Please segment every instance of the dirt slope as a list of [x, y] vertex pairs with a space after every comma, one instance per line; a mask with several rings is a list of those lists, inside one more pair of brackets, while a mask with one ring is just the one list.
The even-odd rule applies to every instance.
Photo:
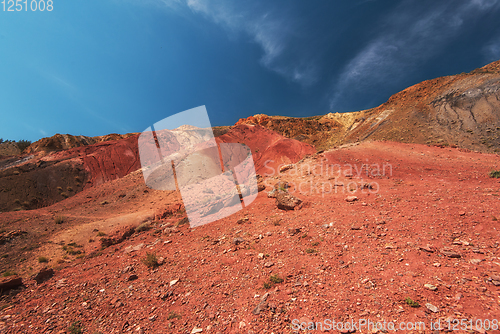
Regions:
[[[368, 319], [373, 322], [423, 322], [427, 327], [419, 332], [430, 332], [430, 323], [440, 320], [442, 327], [457, 320], [497, 319], [500, 312], [499, 208], [500, 186], [498, 179], [488, 178], [488, 172], [500, 165], [499, 156], [422, 145], [382, 142], [370, 142], [312, 155], [278, 177], [264, 176], [270, 186], [282, 179], [291, 185], [290, 192], [305, 201], [300, 210], [284, 211], [277, 208], [274, 199], [261, 192], [255, 202], [233, 216], [193, 229], [182, 223], [183, 211], [177, 193], [147, 190], [139, 172], [83, 191], [50, 207], [37, 210], [0, 214], [1, 227], [8, 232], [19, 229], [27, 232], [0, 245], [2, 270], [16, 271], [23, 276], [26, 287], [2, 297], [1, 330], [6, 333], [62, 333], [80, 325], [89, 333], [190, 333], [196, 328], [202, 328], [204, 333], [289, 333], [293, 323], [331, 320], [347, 322]], [[128, 225], [136, 226], [150, 220], [152, 229], [134, 233], [119, 243], [100, 250], [101, 239], [119, 240]], [[40, 284], [29, 278], [45, 264], [56, 268], [55, 276]], [[158, 268], [148, 268], [143, 262], [149, 252], [163, 258]], [[53, 218], [63, 214], [68, 221], [55, 225]], [[37, 263], [38, 256], [48, 257], [48, 263]], [[412, 307], [404, 301], [409, 298], [420, 306]], [[345, 200], [354, 195], [358, 199], [351, 202]]]

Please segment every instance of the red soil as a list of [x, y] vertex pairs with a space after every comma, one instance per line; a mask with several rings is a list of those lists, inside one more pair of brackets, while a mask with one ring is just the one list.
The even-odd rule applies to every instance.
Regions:
[[[14, 296], [2, 300], [4, 307], [0, 314], [2, 333], [65, 333], [73, 322], [80, 321], [87, 333], [191, 333], [194, 328], [202, 328], [204, 333], [290, 333], [294, 318], [302, 322], [331, 320], [359, 322], [361, 318], [377, 322], [423, 321], [430, 333], [430, 322], [440, 320], [443, 328], [458, 320], [500, 320], [500, 268], [499, 238], [500, 200], [500, 181], [487, 176], [490, 170], [500, 168], [500, 156], [444, 148], [374, 141], [314, 155], [284, 173], [264, 180], [271, 185], [283, 179], [292, 185], [291, 192], [305, 202], [300, 210], [285, 211], [277, 209], [274, 199], [261, 192], [253, 204], [232, 216], [194, 229], [174, 223], [183, 217], [172, 205], [180, 200], [176, 193], [146, 190], [140, 172], [91, 188], [46, 209], [0, 214], [0, 221], [9, 223], [8, 229], [22, 228], [32, 236], [54, 240], [41, 248], [24, 252], [28, 258], [21, 267], [26, 287]], [[109, 237], [129, 224], [138, 224], [156, 212], [161, 219], [154, 222], [151, 230], [135, 233], [123, 242], [92, 253], [98, 246], [96, 232], [85, 232], [84, 226], [98, 226]], [[35, 261], [38, 255], [49, 256], [49, 266], [57, 266], [55, 276], [39, 286], [26, 276], [43, 266]], [[87, 250], [85, 259], [72, 256], [62, 260], [61, 240], [66, 244], [76, 240]], [[150, 269], [141, 261], [152, 252], [165, 259], [158, 268]], [[55, 227], [50, 219], [56, 213], [71, 217], [64, 228]], [[340, 164], [341, 176], [331, 172], [331, 164]], [[270, 283], [271, 274], [283, 278], [284, 282]], [[411, 307], [404, 301], [408, 298], [419, 303], [420, 307]], [[10, 242], [9, 248], [24, 242], [19, 238]], [[355, 195], [358, 199], [348, 203], [345, 197]], [[81, 230], [70, 239], [68, 230]], [[432, 291], [423, 285], [432, 284], [437, 290]], [[448, 257], [452, 250], [461, 258]], [[267, 301], [259, 303], [268, 292]], [[53, 231], [47, 236], [44, 227]]]

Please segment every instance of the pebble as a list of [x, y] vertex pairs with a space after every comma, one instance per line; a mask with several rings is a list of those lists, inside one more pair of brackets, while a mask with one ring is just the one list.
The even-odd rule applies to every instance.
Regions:
[[345, 201], [348, 202], [353, 202], [358, 200], [358, 197], [356, 196], [349, 196], [345, 198]]
[[427, 309], [434, 313], [437, 313], [439, 311], [438, 307], [435, 306], [429, 303], [426, 303], [425, 305]]
[[172, 286], [176, 284], [179, 280], [177, 279], [173, 279], [175, 280], [170, 281], [169, 285]]
[[432, 291], [438, 290], [436, 289], [438, 288], [434, 285], [430, 284], [424, 284], [424, 287]]

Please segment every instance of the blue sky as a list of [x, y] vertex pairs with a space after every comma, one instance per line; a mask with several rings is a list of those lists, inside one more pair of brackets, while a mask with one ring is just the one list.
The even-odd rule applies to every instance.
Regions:
[[394, 93], [423, 80], [472, 70], [500, 58], [500, 0], [439, 1], [431, 0], [355, 0], [347, 1], [325, 0], [250, 0], [54, 0], [52, 12], [4, 12], [0, 6], [0, 137], [6, 139], [26, 139], [34, 141], [58, 133], [93, 136], [111, 133], [141, 132], [153, 123], [178, 112], [205, 104], [213, 125], [232, 125], [240, 118], [259, 113], [272, 115], [305, 116], [366, 109], [383, 103]]

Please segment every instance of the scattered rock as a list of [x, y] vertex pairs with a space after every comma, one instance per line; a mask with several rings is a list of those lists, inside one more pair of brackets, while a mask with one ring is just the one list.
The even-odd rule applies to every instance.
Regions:
[[13, 230], [15, 231], [4, 232], [0, 233], [0, 245], [12, 240], [13, 239], [18, 236], [25, 234], [27, 234], [27, 232], [20, 230]]
[[258, 192], [264, 191], [266, 188], [267, 187], [263, 184], [258, 184], [257, 187]]
[[124, 253], [128, 253], [126, 254], [136, 251], [138, 251], [143, 248], [144, 244], [145, 243], [141, 243], [137, 245], [134, 245], [136, 246], [131, 245], [125, 248]]
[[269, 295], [269, 293], [265, 293], [261, 298], [259, 304], [254, 308], [255, 309], [251, 312], [255, 315], [261, 314], [259, 313], [267, 308], [267, 299]]
[[348, 202], [354, 202], [358, 200], [358, 197], [356, 196], [349, 196], [345, 198], [345, 201]]
[[437, 313], [439, 311], [438, 307], [435, 306], [429, 303], [426, 303], [425, 305], [427, 309], [434, 313]]
[[172, 286], [176, 284], [179, 280], [180, 279], [175, 279], [171, 281], [170, 281], [169, 285]]
[[40, 284], [46, 281], [51, 278], [54, 274], [54, 270], [51, 268], [44, 267], [34, 276], [34, 280], [38, 283], [36, 284]]
[[199, 328], [195, 326], [192, 330], [191, 333], [192, 334], [200, 333], [204, 331], [203, 330], [202, 328]]
[[471, 259], [469, 262], [472, 264], [476, 265], [480, 263], [481, 262], [483, 261], [480, 259]]
[[434, 251], [428, 243], [426, 246], [420, 246], [419, 249], [430, 253], [433, 253]]
[[279, 209], [286, 210], [292, 210], [294, 209], [302, 203], [302, 200], [294, 196], [289, 193], [283, 192], [279, 192], [276, 197], [276, 204]]
[[131, 274], [133, 275], [128, 276], [127, 281], [131, 281], [139, 279], [137, 278], [139, 277], [135, 274]]
[[282, 173], [295, 167], [294, 166], [293, 164], [286, 164], [288, 165], [281, 166], [279, 170], [280, 172], [281, 173]]
[[245, 240], [243, 238], [239, 237], [235, 237], [233, 240], [233, 244], [236, 245], [238, 245], [245, 242]]
[[115, 232], [112, 236], [108, 237], [104, 237], [100, 239], [102, 249], [109, 247], [109, 246], [117, 244], [122, 242], [134, 234], [135, 230], [135, 226], [129, 226], [121, 229]]
[[272, 262], [266, 262], [264, 265], [264, 267], [268, 268], [273, 266], [275, 264]]
[[247, 217], [242, 218], [238, 219], [236, 223], [239, 224], [243, 224], [249, 221], [249, 218]]
[[457, 253], [454, 251], [446, 249], [442, 249], [441, 252], [444, 255], [451, 258], [461, 258], [461, 255]]
[[296, 235], [296, 234], [300, 233], [301, 229], [299, 228], [288, 228], [288, 234], [292, 236]]
[[430, 284], [424, 284], [424, 287], [432, 291], [438, 290], [436, 289], [438, 288], [434, 285]]
[[22, 278], [17, 276], [11, 276], [9, 277], [5, 277], [0, 279], [0, 291], [5, 291], [16, 288], [23, 285]]
[[500, 276], [499, 276], [494, 275], [490, 276], [491, 283], [496, 286], [500, 286]]

